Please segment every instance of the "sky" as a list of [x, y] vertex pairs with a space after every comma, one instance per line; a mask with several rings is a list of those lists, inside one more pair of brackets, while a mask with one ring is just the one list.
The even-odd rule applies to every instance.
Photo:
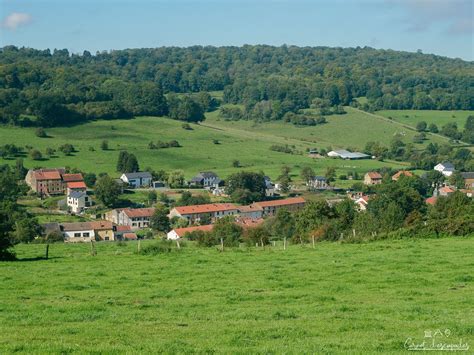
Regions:
[[473, 0], [153, 0], [0, 0], [0, 46], [11, 45], [30, 47], [40, 49], [67, 49], [75, 54], [86, 50], [92, 52], [115, 49], [170, 46], [212, 45], [216, 46], [254, 44], [347, 47], [367, 46], [378, 48], [428, 53], [474, 61], [473, 20]]

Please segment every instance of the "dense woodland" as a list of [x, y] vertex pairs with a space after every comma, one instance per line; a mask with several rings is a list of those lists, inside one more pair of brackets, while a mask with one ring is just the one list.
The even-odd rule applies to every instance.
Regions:
[[[169, 115], [173, 118], [188, 121], [202, 121], [204, 111], [215, 109], [218, 103], [205, 92], [222, 90], [224, 103], [243, 104], [244, 110], [228, 113], [233, 119], [240, 115], [259, 120], [273, 120], [284, 119], [295, 124], [318, 124], [324, 121], [319, 117], [295, 116], [303, 114], [301, 110], [316, 107], [323, 115], [341, 111], [341, 105], [359, 105], [353, 98], [366, 96], [369, 101], [362, 106], [366, 110], [389, 109], [429, 109], [448, 110], [453, 109], [474, 110], [474, 63], [432, 55], [365, 48], [340, 48], [280, 46], [246, 46], [240, 47], [164, 47], [153, 49], [132, 49], [95, 53], [72, 54], [65, 50], [39, 50], [9, 46], [0, 49], [0, 122], [21, 125], [51, 126], [77, 123], [85, 120], [123, 118], [139, 115]], [[172, 93], [188, 93], [177, 96]]]

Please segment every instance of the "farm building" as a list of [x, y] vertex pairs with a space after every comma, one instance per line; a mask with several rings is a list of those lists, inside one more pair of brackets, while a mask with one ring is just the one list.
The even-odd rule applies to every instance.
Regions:
[[252, 205], [262, 208], [262, 215], [265, 216], [274, 215], [279, 209], [284, 208], [288, 209], [290, 211], [297, 211], [304, 207], [306, 201], [301, 197], [295, 197], [293, 198], [289, 198], [281, 200], [265, 201], [260, 202], [256, 202]]
[[127, 185], [133, 188], [146, 187], [151, 187], [152, 177], [151, 173], [147, 172], [137, 172], [135, 173], [125, 173], [121, 175], [120, 179]]
[[239, 206], [238, 209], [238, 213], [240, 217], [245, 218], [262, 218], [263, 214], [263, 208], [254, 204], [250, 205], [244, 206]]
[[364, 179], [364, 184], [367, 185], [374, 185], [381, 184], [382, 182], [382, 176], [380, 173], [376, 172], [369, 172], [365, 174]]
[[352, 152], [345, 150], [336, 150], [334, 151], [330, 151], [330, 152], [326, 154], [330, 157], [345, 159], [349, 160], [366, 159], [372, 158], [368, 155], [363, 153], [357, 152]]
[[226, 216], [230, 215], [234, 215], [238, 213], [238, 207], [230, 203], [215, 203], [213, 204], [209, 204], [186, 206], [181, 206], [173, 208], [170, 212], [169, 216], [170, 218], [177, 217], [187, 219], [190, 223], [198, 222], [201, 218], [209, 216], [213, 220]]
[[128, 209], [123, 209], [118, 211], [118, 215], [117, 217], [118, 225], [125, 226], [130, 226], [132, 230], [136, 230], [149, 227], [151, 217], [156, 210], [153, 208], [144, 208], [132, 209], [126, 208]]
[[60, 228], [62, 233], [63, 233], [65, 242], [90, 242], [95, 240], [95, 233], [91, 223], [89, 222], [76, 222], [72, 223], [64, 223], [60, 224]]

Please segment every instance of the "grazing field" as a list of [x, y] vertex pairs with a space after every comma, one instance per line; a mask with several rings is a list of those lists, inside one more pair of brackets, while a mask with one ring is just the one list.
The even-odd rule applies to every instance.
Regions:
[[20, 261], [0, 263], [0, 353], [118, 353], [176, 353], [205, 352], [234, 353], [402, 353], [407, 337], [421, 343], [427, 330], [450, 329], [449, 343], [466, 342], [474, 347], [473, 255], [474, 238], [447, 238], [443, 239], [381, 241], [365, 244], [320, 243], [313, 249], [308, 246], [291, 246], [286, 252], [279, 246], [265, 249], [228, 249], [223, 254], [213, 249], [198, 249], [189, 245], [178, 252], [148, 256], [134, 254], [138, 243], [97, 243], [97, 256], [90, 256], [89, 245], [52, 244], [49, 260], [36, 260], [44, 253], [45, 245], [20, 245], [15, 248]]
[[425, 121], [428, 125], [432, 123], [437, 125], [440, 130], [446, 123], [455, 122], [457, 125], [459, 130], [463, 130], [467, 117], [470, 115], [474, 115], [474, 111], [447, 111], [425, 110], [383, 110], [376, 113], [388, 118], [392, 117], [395, 121], [415, 127], [418, 122]]
[[[363, 149], [368, 141], [378, 141], [388, 145], [395, 135], [399, 134], [402, 140], [408, 143], [413, 142], [413, 138], [417, 133], [416, 131], [399, 124], [367, 113], [350, 107], [344, 107], [348, 114], [326, 116], [327, 123], [322, 125], [312, 126], [304, 126], [300, 127], [279, 121], [260, 123], [256, 123], [253, 121], [225, 121], [218, 118], [218, 113], [215, 112], [208, 115], [208, 120], [204, 121], [204, 125], [229, 129], [246, 130], [255, 133], [260, 133], [271, 134], [277, 137], [299, 140], [309, 142], [315, 147], [324, 148], [331, 147], [334, 149], [343, 149], [349, 147], [355, 149]], [[422, 147], [430, 142], [447, 142], [445, 138], [429, 135], [427, 135], [427, 139], [424, 143], [416, 146]]]
[[[361, 148], [370, 140], [383, 139], [388, 141], [398, 129], [391, 124], [354, 111], [349, 114], [338, 117], [329, 118], [329, 123], [320, 127], [311, 127], [299, 128], [283, 122], [254, 125], [249, 121], [233, 122], [217, 121], [217, 112], [208, 114], [208, 119], [201, 125], [191, 124], [192, 130], [182, 129], [182, 122], [160, 117], [141, 117], [129, 120], [97, 121], [72, 127], [60, 127], [46, 129], [49, 138], [36, 137], [34, 128], [22, 128], [6, 126], [0, 126], [0, 134], [3, 144], [12, 143], [21, 146], [28, 145], [40, 150], [47, 159], [33, 162], [28, 155], [24, 158], [26, 167], [56, 167], [67, 166], [94, 173], [106, 172], [115, 176], [119, 175], [115, 170], [119, 150], [125, 149], [137, 156], [142, 170], [148, 167], [158, 170], [182, 169], [188, 179], [201, 170], [212, 170], [224, 177], [242, 169], [257, 171], [261, 170], [274, 179], [278, 176], [282, 165], [294, 167], [292, 173], [297, 177], [302, 166], [311, 166], [321, 175], [329, 165], [337, 168], [337, 175], [352, 171], [363, 173], [369, 170], [386, 166], [396, 168], [404, 167], [403, 163], [373, 161], [369, 160], [353, 161], [346, 161], [331, 159], [311, 159], [305, 153], [307, 148], [334, 146], [339, 147], [355, 146]], [[56, 149], [67, 142], [73, 144], [77, 151], [68, 157], [59, 151], [50, 159], [45, 153], [48, 147]], [[150, 150], [147, 144], [159, 141], [178, 140], [182, 147]], [[303, 154], [287, 154], [269, 150], [273, 144], [294, 146], [294, 150]], [[102, 140], [108, 140], [109, 150], [100, 149]], [[233, 160], [239, 160], [242, 168], [232, 167]], [[407, 142], [413, 133], [407, 131]], [[16, 163], [14, 159], [3, 162]]]

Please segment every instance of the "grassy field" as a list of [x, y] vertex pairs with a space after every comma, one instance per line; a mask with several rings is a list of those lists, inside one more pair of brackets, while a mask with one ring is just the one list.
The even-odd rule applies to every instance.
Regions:
[[[300, 167], [311, 166], [320, 174], [329, 166], [336, 166], [338, 175], [354, 170], [362, 173], [375, 168], [386, 166], [401, 168], [403, 164], [392, 162], [381, 163], [377, 161], [368, 160], [352, 162], [330, 159], [320, 159], [314, 160], [303, 154], [286, 154], [269, 150], [272, 144], [293, 145], [297, 151], [303, 152], [308, 148], [333, 146], [334, 148], [352, 146], [361, 147], [365, 145], [366, 141], [380, 139], [389, 140], [398, 128], [392, 124], [371, 117], [363, 113], [352, 111], [347, 115], [329, 118], [329, 123], [320, 127], [299, 128], [283, 122], [254, 125], [250, 122], [244, 121], [234, 123], [217, 120], [217, 111], [208, 115], [208, 119], [201, 125], [192, 125], [193, 130], [182, 129], [182, 122], [156, 117], [142, 117], [130, 120], [98, 121], [72, 127], [62, 127], [46, 129], [50, 138], [40, 138], [35, 136], [35, 129], [4, 126], [0, 126], [0, 135], [4, 144], [11, 143], [21, 146], [29, 145], [44, 153], [49, 146], [56, 149], [62, 144], [71, 143], [78, 150], [69, 157], [59, 152], [54, 157], [40, 161], [34, 161], [25, 156], [26, 167], [55, 167], [68, 166], [95, 173], [106, 172], [118, 177], [115, 168], [119, 150], [124, 149], [134, 153], [138, 158], [141, 168], [151, 167], [156, 170], [183, 169], [187, 178], [193, 177], [200, 170], [213, 170], [224, 177], [242, 169], [257, 171], [261, 170], [274, 179], [278, 176], [282, 165], [288, 165], [294, 167], [293, 173], [298, 176]], [[148, 149], [148, 142], [167, 141], [177, 139], [183, 147], [152, 150]], [[101, 140], [108, 140], [110, 150], [100, 149]], [[243, 168], [232, 168], [233, 159], [239, 160]], [[407, 131], [407, 141], [413, 133]], [[14, 160], [3, 160], [14, 164]], [[214, 144], [214, 140], [218, 140], [220, 144]]]
[[[236, 121], [230, 122], [219, 119], [217, 111], [208, 115], [208, 120], [204, 121], [204, 125], [228, 129], [245, 130], [254, 133], [269, 134], [282, 138], [299, 140], [310, 143], [313, 147], [326, 148], [330, 145], [333, 149], [340, 148], [344, 148], [363, 149], [368, 141], [378, 141], [388, 145], [393, 137], [397, 134], [401, 135], [403, 141], [410, 144], [417, 132], [395, 122], [384, 119], [350, 107], [346, 107], [347, 114], [341, 115], [332, 115], [327, 117], [328, 123], [321, 125], [300, 127], [279, 121], [278, 122], [262, 123], [258, 124], [253, 121]], [[424, 144], [418, 147], [422, 147], [430, 142], [447, 142], [445, 138], [429, 135]]]
[[437, 125], [440, 130], [443, 125], [452, 122], [457, 123], [458, 129], [462, 130], [466, 121], [466, 118], [470, 115], [474, 115], [474, 111], [447, 111], [425, 110], [383, 110], [376, 113], [388, 118], [392, 117], [395, 121], [415, 127], [418, 122], [425, 121], [428, 125], [432, 123]]
[[113, 243], [97, 243], [97, 256], [89, 256], [89, 245], [51, 245], [50, 260], [35, 260], [44, 253], [45, 245], [20, 245], [15, 248], [21, 261], [0, 263], [0, 353], [159, 353], [217, 352], [222, 353], [402, 353], [407, 337], [422, 343], [426, 330], [449, 329], [451, 333], [448, 343], [458, 343], [460, 338], [474, 347], [473, 251], [474, 239], [465, 238], [445, 239], [384, 241], [365, 244], [320, 243], [316, 248], [293, 246], [284, 252], [280, 246], [265, 249], [234, 249], [220, 253], [213, 249], [199, 249], [189, 246], [176, 253], [147, 256], [134, 254], [138, 244], [131, 242], [123, 246]]

